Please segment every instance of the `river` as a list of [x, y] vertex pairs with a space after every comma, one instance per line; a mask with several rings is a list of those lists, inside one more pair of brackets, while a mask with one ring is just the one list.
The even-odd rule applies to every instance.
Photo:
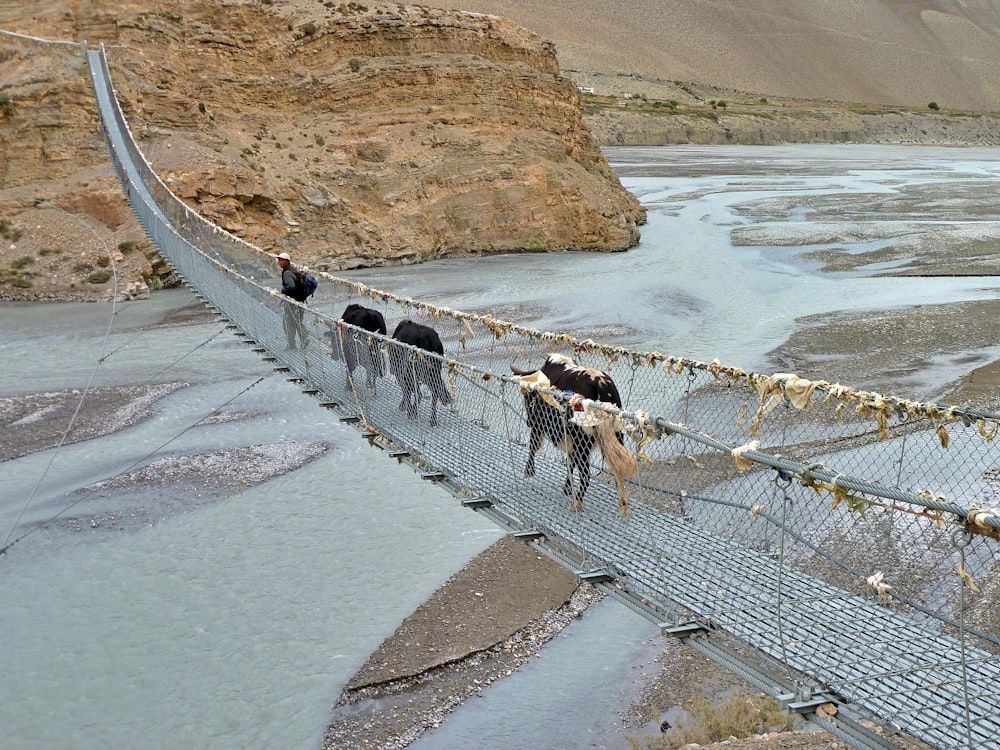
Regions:
[[[0, 652], [3, 656], [0, 719], [4, 746], [27, 750], [54, 748], [319, 748], [332, 701], [370, 652], [451, 574], [501, 535], [498, 529], [369, 445], [207, 317], [174, 325], [154, 325], [195, 304], [188, 291], [157, 292], [152, 301], [119, 305], [11, 305], [0, 308], [0, 398], [67, 389], [170, 381], [188, 384], [157, 401], [151, 417], [121, 432], [0, 463], [0, 536], [30, 534], [0, 557]], [[992, 277], [874, 278], [881, 265], [828, 274], [804, 253], [836, 244], [849, 253], [872, 248], [874, 225], [882, 246], [947, 226], [988, 238], [996, 235], [995, 223], [974, 210], [968, 185], [996, 182], [1000, 154], [991, 149], [843, 146], [609, 149], [616, 173], [650, 210], [640, 246], [624, 254], [514, 255], [353, 272], [347, 276], [398, 293], [462, 309], [534, 310], [523, 326], [598, 332], [610, 342], [763, 370], [804, 314], [996, 297]], [[654, 626], [613, 602], [604, 602], [573, 624], [530, 665], [455, 712], [451, 719], [412, 746], [418, 750], [455, 746], [627, 749], [617, 718], [658, 639]], [[322, 440], [328, 450], [304, 467], [233, 494], [165, 498], [155, 490], [78, 492], [155, 457], [205, 454], [223, 447], [309, 443]], [[865, 213], [874, 195], [914, 194], [937, 206], [933, 225], [916, 217]], [[858, 228], [856, 242], [804, 241], [820, 207], [835, 200], [845, 222]], [[121, 526], [86, 523], [142, 503], [152, 506], [143, 523]], [[221, 407], [239, 419], [201, 423]]]

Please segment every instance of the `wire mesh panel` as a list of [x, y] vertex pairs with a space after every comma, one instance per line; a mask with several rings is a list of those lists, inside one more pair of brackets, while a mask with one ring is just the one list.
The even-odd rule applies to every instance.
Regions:
[[[766, 375], [654, 352], [636, 352], [524, 328], [491, 316], [464, 314], [322, 274], [320, 292], [308, 307], [282, 296], [274, 286], [274, 258], [207, 223], [168, 190], [139, 152], [110, 88], [104, 57], [90, 52], [95, 86], [116, 168], [133, 208], [152, 240], [180, 275], [262, 355], [361, 428], [372, 444], [412, 461], [424, 477], [442, 482], [511, 530], [525, 533], [586, 580], [598, 573], [641, 612], [666, 626], [690, 624], [726, 637], [794, 684], [938, 748], [1000, 748], [1000, 547], [998, 415], [974, 409], [913, 402], [785, 374]], [[553, 353], [581, 378], [571, 392], [541, 378]], [[593, 389], [604, 377], [614, 382], [616, 399]]]

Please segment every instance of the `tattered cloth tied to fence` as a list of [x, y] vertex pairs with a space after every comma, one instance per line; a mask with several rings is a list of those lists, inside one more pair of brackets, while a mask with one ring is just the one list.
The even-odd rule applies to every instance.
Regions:
[[[545, 374], [540, 370], [532, 373], [515, 377], [514, 379], [520, 381], [521, 385], [519, 387], [522, 393], [529, 393], [536, 390], [536, 388], [543, 388], [552, 389], [551, 383]], [[537, 390], [538, 395], [549, 404], [557, 409], [561, 409], [563, 404], [553, 395], [541, 390]]]
[[616, 479], [620, 512], [627, 518], [629, 512], [628, 497], [624, 479], [638, 479], [638, 466], [636, 458], [618, 441], [617, 433], [624, 431], [622, 418], [618, 415], [607, 412], [602, 409], [589, 406], [583, 398], [575, 396], [569, 400], [574, 409], [572, 421], [580, 426], [588, 435], [596, 435], [597, 442]]
[[1000, 540], [1000, 528], [986, 524], [986, 519], [1000, 519], [1000, 508], [989, 508], [981, 509], [975, 508], [970, 510], [966, 517], [966, 524], [968, 529], [973, 533], [990, 537], [994, 539]]
[[[618, 491], [619, 510], [625, 518], [629, 514], [628, 497], [624, 479], [638, 479], [638, 466], [636, 458], [618, 441], [616, 433], [625, 431], [622, 418], [598, 407], [593, 407], [579, 395], [573, 395], [569, 401], [573, 414], [571, 421], [578, 426], [588, 435], [595, 438], [616, 479]], [[560, 410], [565, 407], [554, 395], [536, 389], [553, 387], [546, 375], [539, 370], [516, 378], [520, 383], [519, 389], [523, 392], [535, 391], [550, 405]]]
[[758, 435], [763, 417], [769, 413], [787, 397], [794, 407], [804, 410], [810, 406], [813, 394], [817, 387], [824, 387], [830, 385], [825, 381], [811, 381], [790, 373], [777, 373], [767, 377], [757, 376], [752, 383], [760, 398], [760, 406], [755, 414], [748, 431], [752, 435]]

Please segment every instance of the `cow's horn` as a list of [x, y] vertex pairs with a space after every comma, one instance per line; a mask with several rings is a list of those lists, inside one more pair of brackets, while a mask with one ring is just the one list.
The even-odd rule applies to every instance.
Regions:
[[529, 371], [523, 370], [518, 368], [511, 364], [510, 367], [513, 374], [520, 376], [524, 376], [533, 374], [537, 370]]

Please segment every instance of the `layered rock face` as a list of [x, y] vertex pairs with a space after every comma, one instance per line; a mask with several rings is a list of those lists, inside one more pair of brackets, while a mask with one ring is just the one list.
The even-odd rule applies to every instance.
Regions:
[[[620, 251], [636, 244], [644, 212], [636, 199], [622, 188], [583, 122], [576, 86], [560, 76], [551, 43], [497, 18], [407, 5], [317, 4], [290, 11], [278, 5], [206, 2], [161, 2], [142, 8], [121, 2], [114, 11], [97, 13], [95, 4], [75, 3], [53, 21], [58, 32], [102, 39], [107, 44], [114, 85], [133, 132], [157, 172], [191, 206], [226, 229], [267, 250], [288, 250], [299, 262], [329, 270], [483, 253], [579, 249]], [[17, 70], [47, 71], [51, 79], [41, 89], [26, 82], [10, 89], [18, 115], [0, 121], [2, 188], [64, 177], [79, 168], [105, 163], [82, 60], [72, 47], [49, 47], [8, 39], [2, 43], [20, 57]], [[39, 33], [41, 24], [22, 19], [25, 32]]]

